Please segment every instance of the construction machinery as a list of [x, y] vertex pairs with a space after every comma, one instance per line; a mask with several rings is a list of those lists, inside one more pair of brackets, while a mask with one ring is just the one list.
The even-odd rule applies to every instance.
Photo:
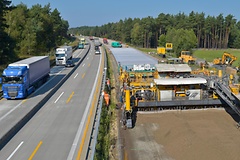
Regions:
[[163, 57], [164, 58], [166, 58], [166, 48], [164, 47], [157, 47], [157, 54]]
[[230, 66], [234, 63], [233, 62], [237, 60], [237, 57], [227, 52], [224, 52], [221, 58], [217, 58], [213, 60], [213, 64], [216, 65], [226, 65]]
[[195, 64], [196, 60], [197, 59], [193, 57], [190, 51], [181, 51], [179, 59], [180, 58], [181, 58], [183, 62], [184, 63], [191, 64]]

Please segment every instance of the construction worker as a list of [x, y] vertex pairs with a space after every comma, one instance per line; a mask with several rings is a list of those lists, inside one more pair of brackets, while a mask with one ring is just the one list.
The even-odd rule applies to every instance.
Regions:
[[111, 90], [110, 79], [107, 79], [107, 84], [109, 92]]
[[108, 105], [109, 107], [110, 95], [108, 93], [104, 92], [104, 99], [107, 107]]

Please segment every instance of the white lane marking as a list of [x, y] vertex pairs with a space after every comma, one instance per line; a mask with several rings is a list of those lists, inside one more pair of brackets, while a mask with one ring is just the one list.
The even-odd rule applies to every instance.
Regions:
[[77, 131], [77, 133], [75, 137], [70, 151], [68, 156], [67, 160], [72, 160], [77, 147], [78, 142], [79, 144], [81, 134], [82, 134], [83, 129], [85, 122], [87, 118], [88, 113], [91, 105], [91, 103], [93, 99], [93, 95], [95, 90], [94, 90], [96, 87], [99, 74], [100, 67], [102, 59], [102, 57], [101, 55], [100, 62], [98, 67], [98, 71], [95, 79], [94, 85], [92, 89], [91, 93], [89, 97], [92, 97], [88, 99], [87, 107], [85, 109], [84, 114], [81, 120], [81, 122]]
[[86, 58], [89, 59], [89, 57]]
[[56, 99], [54, 103], [56, 103], [64, 93], [63, 91], [57, 99]]
[[85, 62], [82, 66], [83, 68], [85, 66]]
[[13, 108], [3, 116], [0, 118], [0, 122], [1, 121], [6, 117], [12, 112], [16, 109], [21, 105], [23, 101], [22, 102], [18, 104], [18, 105]]
[[78, 76], [78, 72], [74, 77], [74, 79]]
[[84, 50], [81, 50], [79, 55], [78, 53], [76, 57], [77, 58], [81, 55]]
[[6, 160], [10, 160], [17, 151], [21, 146], [24, 142], [22, 141], [11, 154]]

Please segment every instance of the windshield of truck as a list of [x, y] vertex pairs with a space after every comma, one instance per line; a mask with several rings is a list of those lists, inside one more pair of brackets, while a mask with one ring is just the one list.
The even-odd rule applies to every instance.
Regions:
[[16, 83], [23, 83], [23, 78], [21, 77], [9, 77], [3, 76], [2, 78], [2, 82], [6, 84], [10, 84], [14, 83], [18, 84]]
[[56, 57], [65, 57], [65, 54], [56, 54]]

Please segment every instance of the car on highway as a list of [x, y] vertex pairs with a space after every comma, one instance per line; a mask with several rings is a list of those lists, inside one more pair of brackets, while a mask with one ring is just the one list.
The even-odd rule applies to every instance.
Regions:
[[95, 50], [95, 54], [101, 54], [100, 50]]
[[75, 65], [74, 61], [71, 59], [70, 59], [66, 61], [65, 67], [74, 67]]

